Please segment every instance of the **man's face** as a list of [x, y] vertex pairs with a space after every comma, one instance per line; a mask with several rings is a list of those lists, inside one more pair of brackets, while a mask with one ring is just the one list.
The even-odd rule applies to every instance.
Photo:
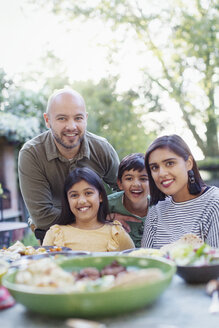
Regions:
[[83, 99], [76, 95], [67, 92], [57, 95], [51, 103], [50, 108], [48, 113], [44, 115], [46, 126], [51, 129], [56, 144], [59, 149], [68, 149], [79, 148], [84, 136], [87, 124], [87, 115]]

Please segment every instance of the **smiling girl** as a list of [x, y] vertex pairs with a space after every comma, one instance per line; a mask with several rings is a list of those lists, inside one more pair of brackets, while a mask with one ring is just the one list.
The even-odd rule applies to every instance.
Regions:
[[151, 200], [150, 205], [153, 205], [149, 210], [145, 223], [142, 241], [142, 247], [159, 248], [166, 244], [176, 241], [182, 236], [187, 233], [194, 233], [211, 246], [219, 247], [219, 188], [212, 186], [206, 186], [202, 179], [198, 170], [197, 165], [189, 148], [182, 138], [177, 135], [158, 137], [149, 147], [145, 156], [145, 163], [148, 175]]
[[64, 187], [64, 193], [62, 211], [60, 218], [56, 222], [57, 224], [53, 225], [47, 232], [43, 241], [43, 246], [59, 246], [68, 247], [74, 250], [90, 251], [95, 252], [120, 251], [134, 247], [134, 243], [118, 221], [114, 221], [113, 223], [105, 220], [108, 213], [108, 202], [106, 193], [102, 181], [97, 174], [87, 168], [76, 168], [70, 173], [66, 179]]

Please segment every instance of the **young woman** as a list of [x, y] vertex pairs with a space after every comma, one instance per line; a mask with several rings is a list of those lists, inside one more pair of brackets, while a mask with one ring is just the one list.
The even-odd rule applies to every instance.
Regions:
[[145, 221], [144, 230], [142, 241], [142, 247], [159, 248], [166, 244], [170, 243], [177, 240], [183, 235], [187, 233], [194, 233], [208, 244], [214, 247], [219, 247], [219, 188], [212, 186], [206, 186], [202, 179], [198, 170], [197, 165], [189, 148], [182, 138], [177, 135], [158, 137], [149, 147], [145, 156], [145, 163], [148, 174], [151, 200], [148, 214]]
[[118, 221], [114, 221], [113, 223], [105, 220], [108, 213], [108, 202], [106, 193], [102, 181], [96, 173], [87, 168], [76, 168], [70, 173], [66, 179], [64, 187], [64, 195], [62, 203], [62, 212], [60, 217], [56, 222], [47, 232], [43, 241], [43, 246], [49, 246], [53, 245], [69, 247], [73, 250], [80, 250], [97, 252], [112, 251], [120, 251], [134, 247], [134, 243]]

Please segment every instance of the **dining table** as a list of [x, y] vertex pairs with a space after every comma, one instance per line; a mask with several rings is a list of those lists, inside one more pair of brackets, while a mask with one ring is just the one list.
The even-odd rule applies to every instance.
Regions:
[[[102, 327], [119, 328], [125, 327], [130, 328], [219, 328], [219, 313], [209, 313], [209, 307], [211, 303], [211, 298], [206, 294], [206, 284], [196, 284], [198, 285], [187, 284], [182, 278], [175, 274], [169, 286], [154, 303], [139, 310], [116, 316], [91, 319], [103, 324]], [[1, 327], [8, 328], [22, 328], [26, 327], [31, 328], [68, 328], [67, 321], [72, 318], [62, 318], [54, 316], [48, 316], [32, 312], [20, 304], [16, 303], [15, 305], [7, 309], [0, 311], [0, 319]], [[84, 325], [77, 327], [89, 327]]]

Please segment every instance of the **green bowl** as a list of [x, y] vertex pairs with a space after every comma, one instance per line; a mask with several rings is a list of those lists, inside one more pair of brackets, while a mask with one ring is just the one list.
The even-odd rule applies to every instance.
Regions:
[[9, 263], [6, 261], [2, 259], [0, 259], [0, 287], [1, 285], [3, 276], [7, 273], [9, 267]]
[[7, 273], [3, 279], [3, 284], [10, 292], [17, 302], [21, 303], [29, 309], [36, 312], [53, 316], [93, 318], [97, 317], [110, 316], [127, 312], [141, 308], [154, 302], [170, 283], [176, 269], [175, 265], [171, 262], [164, 259], [160, 260], [151, 258], [131, 257], [125, 255], [117, 256], [91, 256], [72, 258], [59, 261], [59, 265], [64, 269], [68, 271], [79, 270], [85, 267], [94, 267], [100, 269], [116, 260], [123, 266], [134, 266], [140, 268], [157, 268], [161, 269], [163, 273], [163, 277], [157, 281], [152, 283], [144, 283], [124, 287], [120, 287], [110, 290], [90, 292], [71, 292], [67, 293], [49, 292], [42, 291], [42, 289], [33, 290], [28, 286], [21, 285], [14, 283], [16, 271]]

